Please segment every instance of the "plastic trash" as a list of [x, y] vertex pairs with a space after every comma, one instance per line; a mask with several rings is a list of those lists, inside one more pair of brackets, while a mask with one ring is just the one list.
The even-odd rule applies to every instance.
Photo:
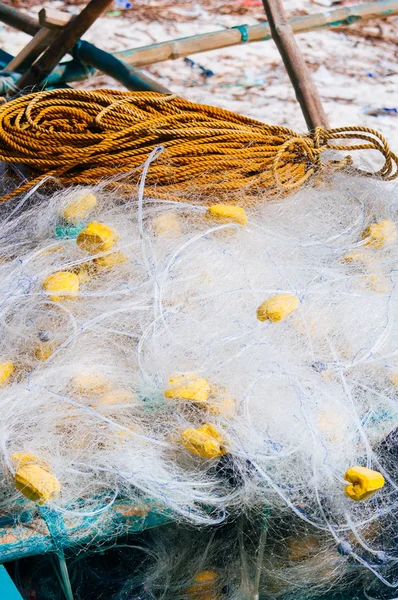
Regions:
[[363, 112], [364, 114], [372, 116], [386, 115], [391, 116], [398, 116], [398, 108], [394, 107], [378, 107], [366, 106], [368, 107], [364, 107]]
[[132, 8], [132, 2], [128, 2], [125, 0], [114, 0], [114, 10], [118, 11], [121, 10], [126, 10]]

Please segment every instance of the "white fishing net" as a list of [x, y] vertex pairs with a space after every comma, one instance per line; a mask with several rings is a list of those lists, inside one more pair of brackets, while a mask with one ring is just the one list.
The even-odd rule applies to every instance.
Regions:
[[[397, 240], [398, 194], [395, 186], [343, 174], [317, 186], [304, 188], [292, 196], [246, 208], [247, 223], [233, 216], [220, 219], [203, 206], [155, 200], [141, 192], [129, 201], [99, 187], [66, 189], [39, 203], [26, 199], [4, 213], [0, 231], [1, 364], [13, 363], [10, 376], [4, 375], [0, 392], [1, 492], [4, 507], [20, 495], [13, 482], [20, 465], [18, 453], [28, 454], [61, 484], [46, 500], [54, 509], [82, 515], [111, 510], [117, 497], [127, 498], [133, 504], [144, 497], [172, 510], [174, 520], [194, 524], [206, 538], [207, 526], [252, 515], [253, 540], [262, 541], [263, 514], [267, 514], [267, 545], [259, 567], [263, 597], [277, 597], [312, 588], [313, 594], [358, 578], [365, 587], [380, 580], [386, 588], [395, 589], [397, 480], [398, 368]], [[347, 470], [360, 466], [385, 479], [373, 496], [353, 499], [345, 494]], [[107, 249], [88, 251], [78, 232], [89, 223], [102, 223], [121, 236]], [[258, 306], [281, 293], [298, 299], [287, 318], [259, 320]], [[68, 224], [64, 210], [87, 193], [97, 200], [81, 221]], [[61, 273], [75, 274], [79, 291], [51, 292], [47, 278]], [[235, 571], [235, 583], [225, 597], [242, 599], [244, 582]], [[235, 562], [241, 560], [242, 550], [237, 530], [230, 545]], [[180, 598], [174, 587], [166, 598]]]

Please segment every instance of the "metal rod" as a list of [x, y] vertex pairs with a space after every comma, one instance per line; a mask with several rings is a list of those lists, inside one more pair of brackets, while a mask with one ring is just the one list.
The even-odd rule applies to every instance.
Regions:
[[329, 128], [328, 120], [322, 106], [319, 94], [310, 72], [306, 65], [298, 45], [294, 38], [292, 26], [289, 23], [281, 0], [262, 0], [271, 31], [272, 36], [281, 56], [290, 79], [295, 91], [296, 97], [299, 103], [309, 130], [312, 131], [319, 127]]
[[67, 25], [60, 32], [56, 39], [49, 45], [47, 49], [21, 78], [18, 82], [18, 86], [20, 90], [29, 91], [33, 88], [41, 83], [42, 81], [71, 49], [76, 42], [87, 30], [107, 7], [111, 4], [112, 0], [91, 0], [87, 6]]
[[80, 62], [93, 67], [121, 82], [128, 90], [137, 91], [153, 91], [165, 94], [171, 94], [172, 92], [148, 76], [137, 69], [125, 63], [108, 53], [85, 41], [80, 40], [75, 45], [72, 52], [73, 57]]

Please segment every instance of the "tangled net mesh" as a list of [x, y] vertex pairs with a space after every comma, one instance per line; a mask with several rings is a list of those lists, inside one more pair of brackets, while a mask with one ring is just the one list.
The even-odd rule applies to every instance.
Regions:
[[[118, 523], [111, 528], [121, 499], [135, 513], [165, 512], [175, 524], [157, 530], [139, 549], [147, 554], [137, 577], [128, 570], [114, 600], [240, 600], [313, 598], [329, 590], [359, 589], [366, 598], [393, 599], [398, 588], [396, 537], [398, 431], [397, 264], [398, 189], [394, 183], [398, 160], [380, 134], [364, 128], [319, 130], [302, 136], [286, 128], [269, 126], [226, 111], [152, 93], [93, 92], [58, 90], [26, 96], [0, 107], [0, 160], [25, 172], [26, 181], [3, 195], [0, 230], [0, 375], [1, 511], [22, 523], [27, 504], [40, 512], [56, 546], [70, 536], [75, 523], [96, 517], [84, 545], [114, 539], [125, 531]], [[374, 181], [359, 175], [347, 156], [339, 163], [321, 160], [329, 152], [361, 150], [378, 150], [385, 159]], [[374, 489], [346, 492], [359, 468], [377, 475]]]
[[[398, 584], [396, 569], [398, 417], [397, 402], [398, 367], [397, 256], [398, 195], [395, 185], [343, 173], [313, 187], [307, 185], [288, 197], [254, 203], [244, 213], [212, 210], [213, 196], [205, 203], [157, 199], [145, 185], [158, 161], [158, 150], [145, 162], [140, 188], [126, 198], [125, 181], [106, 181], [91, 187], [70, 186], [49, 196], [36, 189], [3, 206], [0, 241], [1, 333], [0, 441], [2, 450], [0, 488], [3, 510], [21, 498], [20, 467], [34, 463], [57, 481], [44, 504], [57, 514], [74, 518], [95, 514], [111, 515], [118, 497], [135, 506], [149, 498], [157, 508], [170, 510], [181, 529], [158, 531], [144, 576], [147, 598], [207, 598], [190, 580], [210, 568], [213, 598], [292, 598], [304, 593], [309, 597], [355, 583], [371, 597], [393, 598]], [[356, 465], [375, 471], [386, 480], [375, 495], [357, 502], [345, 494], [345, 472]], [[262, 302], [281, 294], [297, 299], [293, 309], [283, 320], [260, 319]], [[89, 224], [111, 227], [113, 243], [106, 245], [98, 228], [89, 245]], [[52, 288], [48, 279], [61, 273], [73, 279], [74, 289]], [[207, 447], [195, 445], [195, 432], [206, 426]], [[134, 582], [129, 577], [121, 598], [133, 597]], [[84, 216], [70, 210], [76, 201], [86, 207]]]
[[3, 197], [3, 201], [28, 190], [41, 180], [43, 175], [53, 176], [65, 184], [96, 184], [102, 180], [129, 173], [129, 178], [124, 180], [124, 193], [131, 194], [147, 157], [160, 143], [167, 151], [147, 175], [147, 188], [155, 197], [186, 197], [188, 188], [195, 189], [195, 201], [206, 201], [206, 196], [215, 194], [231, 202], [256, 202], [264, 192], [268, 197], [299, 188], [315, 174], [330, 168], [334, 169], [352, 163], [348, 155], [338, 162], [322, 163], [321, 156], [327, 151], [377, 150], [384, 158], [384, 163], [375, 174], [389, 181], [397, 176], [398, 159], [391, 151], [384, 137], [376, 131], [365, 127], [350, 127], [327, 130], [318, 127], [313, 134], [298, 134], [288, 128], [270, 125], [215, 107], [196, 104], [175, 96], [149, 92], [122, 92], [115, 90], [88, 91], [64, 89], [33, 94], [16, 99], [0, 108], [0, 160], [12, 165], [24, 165], [29, 180]]

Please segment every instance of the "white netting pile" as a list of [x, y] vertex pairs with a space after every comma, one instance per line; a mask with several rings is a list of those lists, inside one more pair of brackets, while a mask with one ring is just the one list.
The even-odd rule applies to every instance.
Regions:
[[[46, 499], [54, 508], [85, 513], [111, 509], [116, 498], [149, 498], [173, 510], [175, 519], [187, 520], [200, 527], [221, 522], [229, 515], [252, 514], [260, 521], [266, 507], [269, 518], [268, 546], [264, 554], [265, 592], [277, 596], [310, 584], [319, 589], [339, 581], [356, 564], [355, 576], [383, 580], [388, 587], [398, 585], [392, 573], [396, 560], [396, 529], [398, 436], [393, 435], [398, 419], [398, 360], [397, 245], [398, 195], [394, 187], [343, 175], [322, 186], [304, 189], [291, 197], [246, 208], [247, 224], [235, 216], [221, 218], [203, 206], [154, 200], [141, 194], [127, 202], [101, 189], [66, 189], [43, 203], [24, 205], [3, 215], [0, 238], [1, 340], [2, 387], [0, 391], [1, 495], [6, 505], [20, 495], [13, 482], [17, 469], [34, 464], [57, 480]], [[372, 498], [356, 501], [345, 494], [345, 471], [358, 466], [376, 471], [386, 484]], [[258, 306], [280, 294], [293, 310], [281, 320], [259, 320]], [[65, 217], [65, 209], [90, 193], [92, 206], [81, 221]], [[89, 222], [92, 230], [83, 238]]]

